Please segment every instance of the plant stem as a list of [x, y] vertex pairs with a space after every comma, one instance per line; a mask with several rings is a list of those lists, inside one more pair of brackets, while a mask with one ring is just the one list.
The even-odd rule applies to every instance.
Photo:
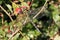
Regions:
[[17, 29], [11, 36], [11, 38], [10, 36], [8, 40], [10, 40], [15, 34], [19, 32], [19, 29]]
[[34, 19], [42, 12], [45, 7], [46, 3], [47, 5], [48, 0], [46, 0], [46, 1], [41, 9], [33, 18]]
[[2, 15], [2, 26], [4, 22], [4, 17], [2, 13], [1, 17]]
[[13, 22], [13, 20], [9, 13], [0, 5], [0, 8], [8, 15], [12, 22]]

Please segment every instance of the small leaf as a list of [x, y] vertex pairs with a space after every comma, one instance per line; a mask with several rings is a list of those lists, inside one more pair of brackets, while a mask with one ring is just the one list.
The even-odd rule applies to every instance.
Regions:
[[16, 8], [19, 8], [20, 5], [18, 5], [12, 2], [12, 4], [13, 10], [15, 15], [17, 15], [17, 13], [15, 13]]
[[25, 36], [20, 40], [29, 40], [31, 39], [27, 36]]
[[33, 20], [34, 24], [35, 23], [39, 21], [36, 19]]
[[11, 12], [12, 14], [13, 10], [12, 12], [12, 6], [8, 4], [6, 4], [6, 5]]
[[60, 26], [60, 18], [58, 9], [56, 9], [52, 12], [53, 18], [54, 20], [57, 25]]
[[23, 6], [29, 7], [27, 3], [26, 2], [22, 2], [21, 4], [21, 8]]
[[2, 29], [0, 29], [0, 36], [1, 34], [4, 38], [5, 37], [5, 33], [6, 32], [2, 31]]
[[29, 23], [25, 26], [30, 29], [34, 27], [31, 25], [33, 24]]
[[24, 0], [19, 0], [20, 2], [24, 2]]
[[19, 6], [13, 2], [12, 1], [12, 5], [13, 9], [19, 8]]
[[2, 4], [3, 0], [0, 0], [0, 4]]
[[33, 4], [31, 5], [35, 7], [39, 6], [35, 3]]

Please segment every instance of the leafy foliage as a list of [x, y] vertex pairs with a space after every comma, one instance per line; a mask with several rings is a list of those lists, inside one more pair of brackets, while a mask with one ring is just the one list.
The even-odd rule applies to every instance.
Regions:
[[[60, 25], [60, 5], [57, 4], [59, 4], [59, 0], [57, 1], [48, 1], [46, 5], [44, 6], [44, 5], [46, 1], [47, 0], [32, 0], [34, 1], [30, 0], [0, 0], [0, 40], [32, 40], [30, 39], [35, 40], [49, 40], [50, 38], [51, 37], [55, 35], [58, 31], [59, 26], [60, 27], [59, 23]], [[41, 11], [42, 7], [44, 7], [44, 9], [42, 11], [34, 20], [33, 17]], [[17, 31], [15, 30], [20, 29]]]

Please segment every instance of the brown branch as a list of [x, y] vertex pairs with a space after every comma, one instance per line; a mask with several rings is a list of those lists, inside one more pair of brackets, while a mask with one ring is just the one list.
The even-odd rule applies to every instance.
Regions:
[[20, 31], [19, 31], [22, 36], [24, 37], [24, 35], [27, 40], [28, 40], [26, 36], [27, 35], [25, 35]]
[[27, 16], [23, 24], [24, 26], [26, 23], [28, 18]]
[[[33, 17], [33, 19], [37, 17], [41, 12], [44, 8], [46, 3], [48, 2], [46, 1], [44, 5], [40, 11]], [[34, 23], [30, 18], [28, 14], [28, 19], [29, 17], [30, 21], [36, 29], [40, 32], [36, 25]], [[7, 40], [9, 40], [20, 30], [18, 29], [14, 32], [16, 33], [13, 33], [9, 39]], [[24, 24], [26, 23], [27, 17], [26, 20], [25, 19]], [[22, 34], [21, 31], [20, 33]]]
[[17, 29], [9, 38], [8, 40], [11, 40], [12, 37], [19, 32], [20, 32], [21, 35], [24, 36], [22, 32], [21, 33], [20, 29]]
[[41, 9], [33, 18], [34, 19], [42, 12], [45, 7], [46, 3], [47, 5], [48, 0], [46, 0], [46, 1]]
[[17, 29], [9, 38], [8, 40], [11, 40], [12, 37], [20, 31], [20, 29]]
[[8, 15], [11, 20], [12, 22], [13, 20], [9, 13], [0, 5], [0, 8]]
[[36, 29], [36, 30], [40, 32], [40, 31], [37, 27], [29, 16], [29, 15], [26, 10], [25, 12], [29, 20], [33, 25]]
[[[19, 32], [20, 32], [21, 35], [24, 36], [20, 30], [21, 29], [17, 29], [15, 32], [15, 33], [12, 34], [11, 37], [10, 36], [8, 40], [10, 40], [13, 36]], [[23, 24], [24, 26], [26, 24], [27, 18], [26, 18]]]
[[38, 32], [40, 32], [40, 31], [31, 19], [30, 18], [30, 22], [31, 22]]

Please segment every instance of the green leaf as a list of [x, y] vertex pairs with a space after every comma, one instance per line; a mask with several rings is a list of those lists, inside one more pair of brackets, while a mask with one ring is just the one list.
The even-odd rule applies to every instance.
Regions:
[[55, 22], [58, 20], [59, 20], [58, 10], [57, 10], [53, 12], [53, 18]]
[[29, 40], [31, 39], [27, 36], [25, 36], [20, 40]]
[[5, 26], [9, 26], [8, 25], [7, 21], [4, 22]]
[[19, 0], [20, 2], [24, 2], [24, 0]]
[[0, 0], [0, 6], [2, 4], [3, 0]]
[[[2, 35], [4, 37], [5, 37], [5, 33], [6, 32], [2, 31], [2, 29], [0, 29], [0, 35]], [[0, 36], [0, 37], [1, 37], [1, 36]]]
[[27, 35], [31, 38], [33, 38], [39, 36], [41, 33], [36, 30], [33, 30], [29, 31]]
[[55, 9], [52, 13], [53, 17], [54, 20], [57, 25], [60, 26], [60, 18], [59, 14], [60, 14], [58, 10], [59, 9]]
[[34, 27], [31, 25], [33, 24], [29, 23], [25, 26], [30, 29]]
[[60, 14], [59, 9], [52, 4], [51, 3], [50, 10], [51, 8], [51, 12], [53, 19], [58, 26], [60, 26], [60, 15], [59, 17]]
[[34, 38], [34, 31], [30, 31], [29, 30], [28, 35], [30, 38]]
[[38, 5], [38, 3], [34, 3], [33, 5], [32, 3], [32, 7], [37, 7]]
[[41, 33], [36, 30], [34, 31], [35, 35], [34, 36], [36, 37], [40, 35]]
[[34, 24], [35, 23], [39, 21], [36, 19], [33, 20]]
[[12, 12], [12, 6], [8, 4], [6, 4], [6, 5], [12, 14], [13, 10]]
[[17, 33], [11, 40], [17, 40], [20, 34], [21, 33]]
[[19, 8], [19, 5], [16, 4], [12, 2], [12, 6], [14, 10], [17, 8]]
[[22, 6], [24, 6], [29, 7], [27, 3], [26, 2], [22, 2], [21, 5]]
[[55, 10], [56, 9], [52, 3], [51, 6], [49, 8], [53, 10]]
[[22, 24], [23, 23], [19, 22], [15, 24], [17, 25], [17, 27], [21, 29], [22, 29]]

